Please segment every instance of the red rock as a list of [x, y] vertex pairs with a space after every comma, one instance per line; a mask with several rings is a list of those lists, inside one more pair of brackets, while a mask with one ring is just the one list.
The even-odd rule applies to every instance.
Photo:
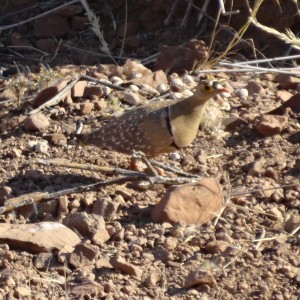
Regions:
[[[90, 280], [83, 282], [76, 282], [76, 284], [68, 284], [68, 290], [69, 288], [73, 299], [80, 299], [87, 295], [93, 295], [93, 298], [96, 299], [101, 299], [100, 293], [103, 289], [102, 285], [93, 280], [88, 279]], [[75, 294], [75, 298], [74, 296]]]
[[50, 123], [48, 117], [41, 113], [37, 113], [32, 115], [30, 115], [26, 120], [25, 118], [24, 125], [25, 129], [28, 130], [38, 131], [47, 129], [50, 125]]
[[46, 102], [55, 96], [66, 86], [68, 82], [67, 80], [64, 80], [58, 84], [54, 86], [48, 87], [42, 90], [36, 97], [33, 101], [33, 107], [38, 107]]
[[258, 177], [264, 172], [265, 168], [266, 162], [265, 158], [262, 157], [262, 158], [256, 160], [252, 163], [250, 165], [247, 174], [251, 176], [255, 176]]
[[299, 113], [300, 111], [300, 94], [297, 94], [293, 96], [292, 97], [277, 108], [269, 112], [268, 113], [268, 114], [275, 115], [279, 115], [286, 114], [286, 112], [290, 109], [295, 113]]
[[52, 134], [50, 138], [50, 142], [56, 145], [66, 145], [67, 143], [67, 139], [65, 135], [61, 133], [56, 133]]
[[290, 233], [294, 231], [294, 230], [300, 226], [300, 215], [294, 215], [290, 217], [286, 222], [285, 226], [285, 230]]
[[99, 243], [103, 243], [109, 239], [110, 237], [105, 227], [105, 222], [103, 218], [103, 217], [93, 214], [88, 214], [84, 212], [85, 213], [72, 213], [68, 214], [66, 218], [64, 220], [64, 224], [69, 227], [74, 228], [81, 234], [86, 237], [93, 240], [94, 235], [96, 240], [97, 238], [97, 245], [99, 245]]
[[254, 80], [250, 80], [252, 81], [249, 81], [246, 87], [246, 88], [251, 96], [256, 94], [259, 95], [263, 95], [265, 94], [265, 90], [264, 89], [261, 85], [261, 84], [258, 83]]
[[296, 89], [298, 84], [300, 83], [300, 79], [299, 77], [295, 77], [291, 75], [287, 74], [278, 74], [275, 79], [278, 83], [279, 82], [278, 88], [281, 89], [289, 90], [290, 89]]
[[284, 102], [290, 99], [293, 95], [293, 94], [287, 91], [283, 90], [278, 90], [276, 93], [276, 97], [282, 101]]
[[83, 80], [79, 81], [78, 81], [74, 86], [71, 91], [72, 98], [73, 97], [83, 97], [85, 89], [88, 85], [88, 82]]
[[282, 132], [282, 131], [288, 123], [288, 116], [284, 115], [285, 116], [269, 115], [262, 115], [256, 125], [256, 128], [262, 135], [267, 136], [272, 136]]
[[107, 106], [107, 100], [106, 102], [103, 98], [101, 99], [96, 102], [95, 103], [95, 109], [99, 111], [103, 111], [106, 110]]
[[84, 30], [90, 23], [88, 17], [84, 16], [73, 16], [72, 19], [72, 28], [74, 28], [76, 30]]
[[158, 85], [162, 84], [166, 84], [166, 85], [168, 84], [168, 80], [166, 75], [164, 71], [162, 70], [158, 70], [153, 73], [153, 85], [152, 87], [156, 89], [157, 89]]
[[141, 279], [143, 272], [143, 270], [138, 267], [133, 265], [133, 264], [126, 262], [125, 259], [118, 255], [116, 256], [115, 256], [110, 259], [110, 264], [114, 267], [112, 268], [118, 269], [127, 274], [131, 276], [133, 276], [137, 278], [137, 279]]
[[188, 275], [185, 280], [185, 287], [191, 287], [197, 285], [207, 285], [211, 287], [215, 286], [216, 285], [216, 281], [213, 275], [208, 271], [203, 271], [199, 270], [201, 271], [191, 271]]
[[[128, 77], [128, 79], [129, 79], [133, 78], [135, 74], [139, 73], [143, 75], [143, 76], [152, 75], [152, 71], [141, 64], [141, 62], [129, 59], [128, 59], [123, 66], [123, 71], [124, 75]], [[120, 75], [119, 77], [121, 77]]]
[[81, 114], [90, 114], [92, 111], [94, 107], [94, 103], [92, 103], [88, 101], [85, 102], [80, 104], [80, 108]]
[[108, 197], [102, 197], [104, 198], [100, 198], [94, 201], [93, 206], [93, 213], [101, 216], [106, 220], [110, 221], [111, 220], [115, 217], [117, 211], [120, 204], [121, 203], [115, 202], [117, 201], [112, 200]]
[[223, 241], [213, 241], [206, 244], [205, 249], [208, 253], [215, 254], [219, 254], [225, 252], [227, 248], [231, 246], [231, 244], [227, 242]]
[[94, 264], [99, 253], [99, 251], [98, 247], [90, 244], [84, 243], [76, 245], [75, 249], [71, 254], [69, 258], [69, 263], [75, 267], [77, 268], [81, 268], [90, 265]]
[[206, 45], [203, 41], [194, 39], [188, 42], [185, 46], [161, 46], [159, 50], [160, 52], [159, 56], [156, 63], [155, 68], [157, 70], [162, 70], [170, 72], [182, 72], [184, 69], [189, 71], [194, 69], [195, 65], [202, 62], [207, 58], [208, 54], [208, 49]]
[[96, 96], [101, 97], [103, 95], [103, 91], [101, 87], [99, 86], [86, 86], [83, 93], [83, 97], [85, 97], [89, 98], [93, 96]]
[[46, 16], [42, 18], [37, 19], [35, 22], [35, 28], [34, 33], [35, 37], [40, 38], [65, 37], [68, 34], [70, 29], [67, 20], [63, 17], [59, 15], [55, 14], [51, 14]]
[[203, 224], [213, 219], [222, 207], [223, 203], [223, 198], [221, 189], [216, 180], [211, 178], [199, 180], [197, 183], [193, 183], [176, 186], [170, 188], [162, 199], [155, 207], [152, 214], [154, 221], [159, 222], [167, 222], [172, 223], [181, 222], [187, 224]]
[[26, 250], [33, 253], [45, 252], [49, 252], [53, 250], [62, 250], [66, 252], [70, 252], [73, 251], [73, 247], [79, 243], [80, 239], [77, 234], [65, 226], [61, 224], [53, 222], [40, 222], [42, 223], [30, 224], [7, 224], [3, 223], [0, 227], [0, 243], [7, 243], [11, 247], [18, 247], [18, 249]]
[[109, 79], [107, 75], [102, 73], [103, 72], [99, 72], [95, 70], [94, 70], [89, 73], [91, 74], [87, 74], [97, 79], [102, 80], [107, 80]]

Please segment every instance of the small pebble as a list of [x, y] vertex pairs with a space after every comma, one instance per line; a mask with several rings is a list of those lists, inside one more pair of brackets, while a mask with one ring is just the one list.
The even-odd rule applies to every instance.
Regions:
[[47, 154], [48, 152], [48, 143], [45, 141], [40, 141], [42, 142], [38, 142], [35, 147], [35, 150], [39, 153]]
[[181, 157], [179, 153], [177, 152], [173, 152], [169, 154], [169, 159], [173, 161], [177, 161], [181, 160]]
[[235, 95], [241, 99], [247, 98], [249, 94], [248, 90], [245, 88], [240, 88], [242, 89], [238, 89], [235, 91]]

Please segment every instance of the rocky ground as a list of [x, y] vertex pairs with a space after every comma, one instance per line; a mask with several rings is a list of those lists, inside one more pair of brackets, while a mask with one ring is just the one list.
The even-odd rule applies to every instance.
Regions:
[[[203, 42], [193, 41], [190, 47], [161, 49], [160, 65], [164, 70], [155, 71], [155, 63], [144, 66], [138, 62], [124, 59], [118, 66], [107, 63], [97, 56], [84, 54], [85, 63], [79, 50], [66, 48], [73, 43], [80, 47], [88, 42], [96, 47], [98, 42], [85, 25], [86, 18], [80, 5], [75, 5], [55, 16], [56, 20], [65, 31], [69, 41], [49, 63], [51, 69], [37, 67], [33, 60], [41, 58], [33, 49], [20, 51], [28, 61], [17, 60], [21, 75], [10, 61], [16, 59], [7, 46], [1, 56], [8, 58], [2, 69], [0, 104], [1, 126], [0, 142], [0, 204], [2, 208], [0, 232], [0, 298], [7, 299], [284, 299], [300, 299], [300, 247], [299, 129], [299, 79], [289, 74], [281, 75], [274, 73], [227, 73], [227, 69], [212, 75], [225, 84], [232, 94], [216, 98], [208, 108], [205, 121], [193, 145], [175, 153], [163, 154], [154, 159], [159, 162], [190, 174], [197, 183], [191, 192], [188, 188], [180, 195], [172, 193], [171, 184], [166, 180], [153, 184], [132, 178], [110, 182], [121, 177], [112, 168], [130, 169], [130, 157], [116, 152], [78, 145], [75, 136], [76, 122], [83, 119], [85, 132], [95, 129], [114, 115], [158, 97], [165, 98], [188, 97], [201, 76], [196, 70], [175, 74], [170, 70], [178, 60], [192, 67], [206, 56], [208, 51]], [[182, 14], [175, 14], [167, 30], [157, 29], [153, 35], [137, 35], [138, 28], [148, 29], [156, 24], [147, 22], [149, 16], [142, 10], [140, 23], [131, 24], [131, 31], [125, 47], [126, 55], [148, 57], [162, 36], [172, 42], [173, 30], [183, 18]], [[13, 32], [5, 31], [1, 43], [11, 41], [13, 45], [33, 46], [44, 51], [57, 48], [57, 40], [52, 39], [53, 32], [45, 33], [51, 26], [43, 26], [38, 21], [34, 26], [26, 24]], [[176, 202], [168, 206], [169, 211], [176, 211], [173, 215], [161, 215], [157, 205], [168, 197], [175, 196]], [[166, 19], [166, 7], [155, 7], [152, 12], [161, 23]], [[102, 172], [75, 167], [66, 162], [102, 166]], [[117, 35], [109, 41], [116, 52], [121, 46], [122, 28]], [[189, 177], [165, 170], [165, 175], [175, 181]], [[62, 92], [64, 88], [68, 91], [55, 102], [46, 102]], [[86, 77], [70, 86], [79, 74], [91, 76], [95, 81]], [[85, 185], [101, 182], [105, 184], [87, 189]], [[187, 40], [195, 36], [189, 29], [189, 35], [179, 35]], [[203, 207], [201, 212], [189, 208], [199, 204]], [[112, 29], [107, 25], [107, 36], [113, 36]], [[41, 160], [53, 161], [51, 165], [42, 164]], [[35, 1], [24, 1], [24, 5], [34, 5]], [[31, 73], [26, 70], [25, 65], [30, 65]], [[224, 210], [220, 215], [220, 202]], [[108, 22], [110, 13], [103, 20]], [[37, 12], [32, 7], [32, 16]], [[9, 7], [14, 12], [17, 7]]]

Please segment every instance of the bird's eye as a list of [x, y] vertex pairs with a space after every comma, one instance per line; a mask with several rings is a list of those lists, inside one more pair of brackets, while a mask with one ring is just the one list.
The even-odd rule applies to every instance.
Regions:
[[204, 89], [207, 91], [210, 91], [211, 87], [207, 85], [205, 87], [204, 85]]

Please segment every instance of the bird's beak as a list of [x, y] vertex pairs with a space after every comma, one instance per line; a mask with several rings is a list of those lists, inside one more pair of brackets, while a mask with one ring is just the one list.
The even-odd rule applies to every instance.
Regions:
[[221, 85], [222, 84], [217, 84], [216, 89], [217, 91], [218, 89], [219, 93], [230, 93], [230, 91], [226, 88]]

